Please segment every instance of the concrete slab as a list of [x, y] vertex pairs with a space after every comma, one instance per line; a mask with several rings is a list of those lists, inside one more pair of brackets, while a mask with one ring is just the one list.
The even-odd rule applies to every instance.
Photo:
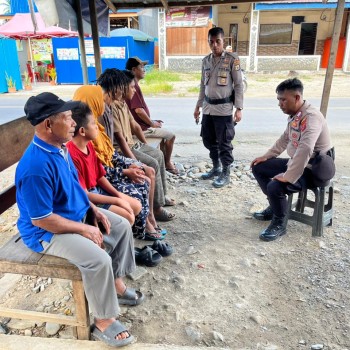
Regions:
[[[112, 348], [98, 341], [83, 341], [52, 338], [47, 338], [29, 337], [14, 335], [0, 335], [0, 350], [17, 350], [21, 349], [32, 350], [105, 350], [111, 350]], [[136, 343], [123, 348], [127, 350], [209, 350], [207, 349], [216, 350], [228, 350], [228, 348], [205, 347], [166, 345], [144, 344], [140, 343]]]

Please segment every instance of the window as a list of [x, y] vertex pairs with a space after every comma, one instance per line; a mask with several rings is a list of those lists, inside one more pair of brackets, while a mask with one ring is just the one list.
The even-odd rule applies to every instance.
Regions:
[[292, 38], [292, 31], [293, 27], [292, 23], [287, 23], [283, 24], [260, 24], [259, 41], [259, 45], [272, 45], [287, 44], [291, 44]]

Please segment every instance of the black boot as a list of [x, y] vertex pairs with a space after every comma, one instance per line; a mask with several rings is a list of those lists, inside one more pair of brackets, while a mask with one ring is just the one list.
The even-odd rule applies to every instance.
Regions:
[[268, 241], [272, 241], [285, 234], [286, 234], [286, 231], [287, 221], [286, 217], [278, 217], [274, 215], [273, 216], [272, 221], [268, 227], [260, 233], [259, 237], [261, 240]]
[[220, 188], [230, 183], [230, 166], [225, 166], [227, 167], [223, 167], [223, 169], [221, 173], [218, 178], [214, 181], [213, 181], [212, 185], [217, 188]]
[[221, 164], [219, 160], [215, 161], [213, 161], [213, 168], [208, 172], [207, 173], [202, 175], [201, 178], [204, 180], [212, 179], [216, 176], [218, 176], [221, 174], [222, 170]]
[[258, 212], [254, 212], [253, 215], [254, 218], [261, 221], [268, 221], [272, 220], [273, 214], [272, 210], [270, 206], [269, 206], [262, 211]]

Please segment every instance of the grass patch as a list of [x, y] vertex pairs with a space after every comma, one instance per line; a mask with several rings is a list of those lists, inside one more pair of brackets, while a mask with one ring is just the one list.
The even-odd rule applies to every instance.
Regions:
[[147, 84], [158, 83], [172, 82], [181, 81], [181, 78], [179, 73], [166, 71], [159, 71], [158, 69], [154, 69], [146, 73], [144, 80]]
[[168, 93], [173, 92], [174, 89], [172, 85], [168, 83], [164, 82], [153, 82], [155, 83], [147, 84], [143, 84], [142, 86], [142, 90], [143, 94], [155, 94]]
[[198, 86], [196, 87], [191, 87], [187, 89], [188, 92], [193, 93], [199, 93], [200, 89]]

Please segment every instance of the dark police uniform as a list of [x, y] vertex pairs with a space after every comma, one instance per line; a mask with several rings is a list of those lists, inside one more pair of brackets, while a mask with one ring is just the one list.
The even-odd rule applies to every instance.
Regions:
[[[239, 109], [243, 109], [243, 84], [239, 58], [237, 54], [224, 51], [220, 57], [216, 57], [212, 54], [207, 55], [202, 62], [202, 74], [199, 97], [196, 107], [202, 107], [203, 116], [202, 121], [201, 135], [203, 139], [203, 143], [210, 153], [210, 157], [214, 163], [220, 159], [223, 167], [228, 167], [233, 161], [232, 148], [232, 143], [235, 133], [233, 119], [233, 105]], [[233, 104], [232, 97], [233, 89], [235, 97]]]

